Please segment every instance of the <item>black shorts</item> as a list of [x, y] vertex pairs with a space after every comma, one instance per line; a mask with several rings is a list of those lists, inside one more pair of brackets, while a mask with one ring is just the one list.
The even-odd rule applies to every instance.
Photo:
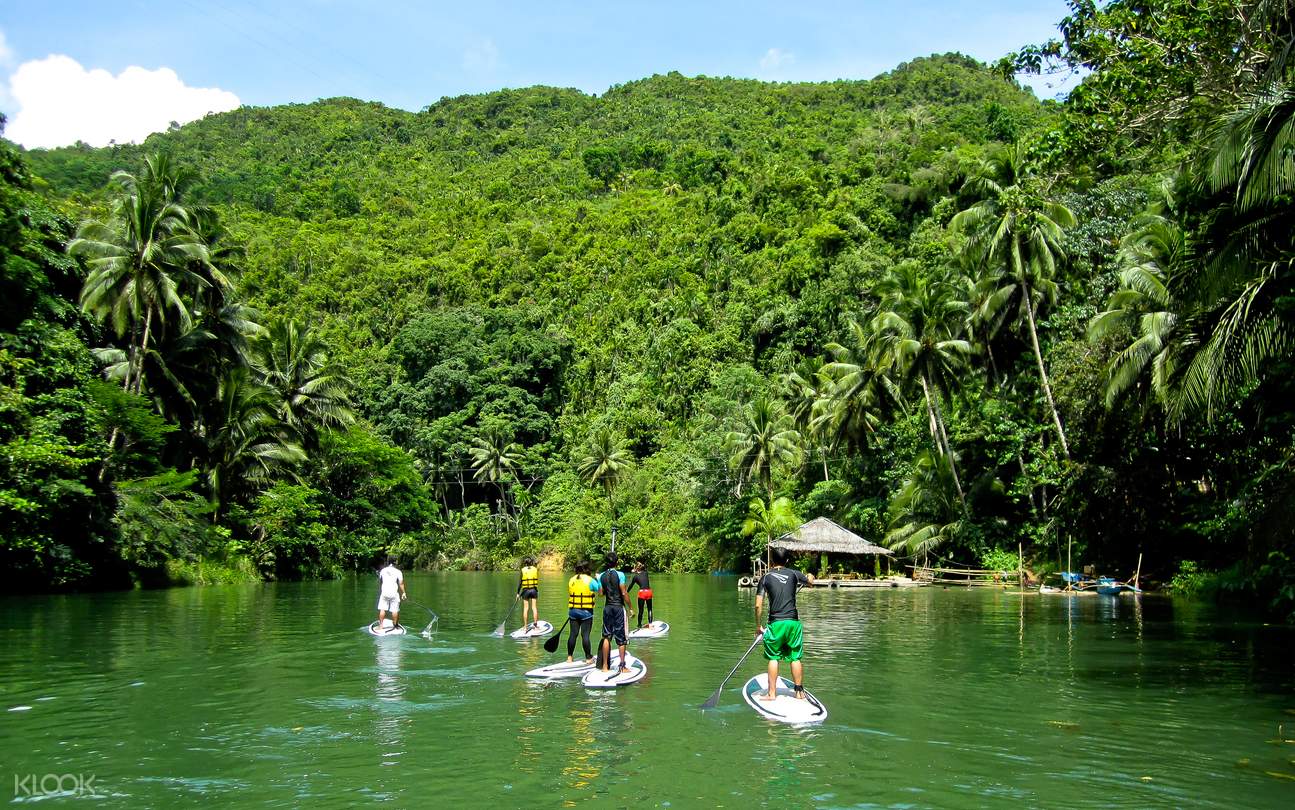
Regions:
[[538, 588], [525, 588], [520, 591], [520, 597], [523, 599], [536, 599], [538, 596]]
[[604, 605], [602, 621], [602, 637], [614, 639], [617, 645], [625, 645], [627, 641], [626, 624], [627, 620], [624, 607], [619, 605]]

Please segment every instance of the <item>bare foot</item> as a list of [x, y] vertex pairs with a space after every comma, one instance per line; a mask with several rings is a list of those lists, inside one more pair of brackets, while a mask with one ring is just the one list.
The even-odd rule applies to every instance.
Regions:
[[777, 693], [773, 694], [761, 694], [758, 699], [765, 701], [773, 701], [777, 699]]

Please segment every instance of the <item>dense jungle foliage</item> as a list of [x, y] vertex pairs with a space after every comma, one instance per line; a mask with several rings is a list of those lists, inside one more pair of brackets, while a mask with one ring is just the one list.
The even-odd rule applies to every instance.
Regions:
[[[137, 579], [316, 576], [369, 566], [387, 549], [420, 566], [495, 567], [533, 553], [585, 554], [608, 544], [675, 571], [746, 567], [756, 548], [802, 520], [824, 514], [909, 558], [998, 565], [1021, 544], [1036, 569], [1083, 562], [1126, 576], [1142, 553], [1145, 573], [1167, 580], [1177, 569], [1289, 612], [1295, 606], [1291, 392], [1292, 162], [1291, 22], [1286, 3], [1075, 2], [1057, 41], [1024, 48], [993, 69], [956, 54], [916, 60], [872, 80], [796, 85], [664, 75], [615, 87], [599, 97], [544, 86], [440, 101], [415, 114], [346, 99], [214, 115], [135, 145], [3, 153], [0, 358], [0, 546], [8, 581], [32, 588]], [[1012, 75], [1080, 68], [1086, 77], [1065, 103], [1039, 103]]]

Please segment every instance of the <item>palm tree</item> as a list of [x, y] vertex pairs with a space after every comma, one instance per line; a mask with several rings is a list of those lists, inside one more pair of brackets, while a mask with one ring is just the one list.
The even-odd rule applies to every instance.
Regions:
[[743, 430], [728, 432], [726, 439], [730, 464], [739, 474], [739, 493], [742, 480], [760, 480], [768, 496], [768, 502], [773, 502], [773, 466], [778, 465], [793, 465], [799, 460], [801, 435], [791, 426], [791, 420], [778, 401], [762, 395], [745, 409]]
[[741, 528], [743, 536], [761, 538], [766, 549], [770, 548], [778, 537], [796, 528], [800, 521], [796, 515], [792, 501], [786, 497], [779, 497], [770, 503], [758, 497], [749, 502], [748, 514]]
[[889, 507], [889, 529], [883, 541], [890, 549], [924, 557], [940, 546], [957, 537], [963, 527], [961, 502], [954, 499], [952, 467], [945, 459], [924, 451], [915, 461], [913, 468], [891, 501]]
[[798, 432], [817, 448], [822, 464], [823, 480], [829, 480], [828, 458], [835, 450], [841, 438], [831, 419], [822, 418], [823, 413], [828, 410], [834, 381], [824, 369], [825, 364], [807, 358], [796, 368], [780, 377], [783, 396], [789, 405], [788, 412]]
[[521, 446], [511, 440], [511, 436], [497, 427], [490, 427], [480, 436], [473, 440], [470, 452], [475, 480], [482, 482], [489, 481], [497, 486], [500, 494], [499, 507], [501, 516], [508, 502], [505, 484], [509, 478], [515, 478], [521, 459]]
[[814, 404], [812, 429], [821, 435], [830, 436], [833, 443], [843, 443], [857, 451], [865, 449], [881, 423], [883, 414], [891, 407], [903, 408], [903, 398], [899, 387], [890, 376], [887, 363], [881, 362], [876, 335], [866, 330], [856, 320], [851, 320], [848, 326], [851, 339], [849, 345], [832, 342], [825, 347], [833, 359], [821, 367], [819, 374], [824, 380], [819, 386], [823, 393]]
[[1065, 229], [1076, 225], [1075, 215], [1062, 204], [1043, 198], [1024, 179], [1019, 149], [1005, 151], [984, 166], [979, 176], [967, 184], [989, 195], [952, 217], [950, 227], [971, 234], [966, 249], [983, 270], [978, 284], [993, 289], [982, 304], [979, 316], [983, 319], [992, 318], [994, 313], [1016, 301], [1020, 317], [1027, 325], [1043, 391], [1064, 455], [1069, 458], [1068, 443], [1052, 392], [1038, 339], [1037, 314], [1041, 305], [1055, 303], [1059, 291], [1055, 278], [1058, 267], [1066, 258], [1061, 242]]
[[893, 266], [880, 286], [883, 310], [876, 315], [872, 325], [881, 359], [904, 376], [915, 379], [920, 383], [927, 409], [929, 428], [938, 452], [949, 459], [955, 487], [960, 499], [963, 495], [943, 414], [942, 398], [957, 378], [956, 374], [972, 351], [972, 344], [960, 335], [966, 321], [968, 306], [955, 279], [940, 276], [928, 277], [914, 261]]
[[342, 427], [355, 422], [355, 415], [350, 406], [349, 396], [350, 382], [338, 369], [330, 364], [326, 348], [319, 336], [307, 326], [301, 326], [293, 320], [275, 322], [256, 344], [249, 360], [262, 382], [276, 393], [278, 416], [283, 422], [301, 435], [310, 444], [314, 443], [318, 430]]
[[1181, 383], [1170, 400], [1170, 418], [1181, 419], [1188, 410], [1202, 409], [1211, 417], [1217, 405], [1245, 387], [1264, 379], [1273, 359], [1289, 357], [1295, 347], [1295, 337], [1289, 325], [1289, 302], [1295, 293], [1295, 213], [1288, 201], [1295, 186], [1295, 168], [1289, 159], [1295, 147], [1295, 87], [1282, 80], [1252, 93], [1236, 110], [1220, 119], [1211, 150], [1195, 168], [1200, 183], [1218, 202], [1207, 213], [1196, 242], [1200, 259], [1182, 285], [1193, 311], [1191, 329], [1183, 334], [1184, 360]]
[[203, 285], [206, 280], [192, 271], [192, 267], [209, 265], [208, 252], [200, 237], [190, 227], [191, 217], [179, 199], [187, 181], [165, 156], [150, 156], [139, 177], [121, 171], [112, 175], [120, 190], [110, 222], [87, 221], [68, 245], [68, 252], [85, 259], [90, 271], [80, 295], [81, 306], [86, 312], [109, 322], [120, 338], [130, 331], [128, 371], [123, 382], [126, 389], [138, 394], [142, 388], [144, 354], [151, 340], [154, 319], [163, 326], [173, 315], [182, 331], [190, 326], [190, 312], [181, 294], [182, 284]]
[[1185, 232], [1172, 221], [1160, 215], [1150, 215], [1141, 219], [1139, 226], [1124, 238], [1117, 260], [1120, 265], [1120, 288], [1110, 296], [1106, 309], [1091, 320], [1088, 330], [1089, 339], [1099, 340], [1112, 336], [1131, 336], [1132, 340], [1109, 361], [1106, 371], [1105, 404], [1111, 409], [1122, 394], [1141, 380], [1149, 367], [1151, 371], [1151, 391], [1161, 403], [1165, 403], [1178, 365], [1180, 320], [1171, 291], [1192, 260], [1191, 246]]
[[602, 487], [606, 495], [613, 524], [617, 520], [613, 494], [615, 487], [621, 477], [633, 462], [633, 457], [628, 448], [628, 441], [616, 435], [609, 427], [603, 426], [594, 432], [590, 439], [588, 448], [577, 464], [577, 472], [588, 485]]
[[210, 427], [207, 436], [208, 456], [206, 466], [213, 500], [221, 510], [233, 499], [244, 484], [263, 484], [282, 474], [295, 478], [294, 466], [306, 459], [304, 451], [292, 440], [289, 430], [276, 417], [276, 402], [273, 392], [256, 381], [245, 368], [234, 368], [220, 382], [217, 401], [218, 417]]

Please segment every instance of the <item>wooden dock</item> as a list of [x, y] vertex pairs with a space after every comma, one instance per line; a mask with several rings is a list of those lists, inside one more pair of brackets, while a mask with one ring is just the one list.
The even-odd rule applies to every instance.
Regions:
[[1019, 574], [1015, 571], [1002, 571], [982, 569], [913, 566], [913, 580], [926, 584], [967, 587], [1000, 587], [1018, 582]]

